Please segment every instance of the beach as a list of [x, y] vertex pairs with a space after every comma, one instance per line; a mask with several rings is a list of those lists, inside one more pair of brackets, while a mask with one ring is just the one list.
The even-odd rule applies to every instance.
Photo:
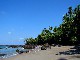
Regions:
[[[80, 57], [79, 53], [78, 55], [77, 54], [73, 55], [65, 55], [63, 54], [59, 55], [59, 52], [67, 51], [71, 48], [73, 48], [73, 46], [63, 46], [59, 47], [51, 47], [51, 49], [43, 50], [37, 49], [30, 51], [32, 52], [19, 54], [18, 55], [7, 58], [0, 59], [1, 60], [80, 60], [80, 59], [79, 55]], [[77, 55], [78, 57], [76, 57]]]

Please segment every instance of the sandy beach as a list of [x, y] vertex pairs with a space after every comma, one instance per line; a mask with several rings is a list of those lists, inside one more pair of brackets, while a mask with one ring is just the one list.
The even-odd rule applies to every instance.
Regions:
[[[63, 46], [61, 47], [51, 47], [51, 49], [43, 50], [38, 50], [40, 49], [33, 50], [33, 51], [29, 53], [25, 53], [19, 54], [15, 56], [9, 58], [5, 58], [1, 59], [0, 60], [80, 60], [80, 57], [75, 57], [78, 55], [67, 55], [61, 54], [63, 55], [56, 55], [60, 52], [67, 51], [74, 46]], [[78, 56], [80, 56], [79, 54]]]

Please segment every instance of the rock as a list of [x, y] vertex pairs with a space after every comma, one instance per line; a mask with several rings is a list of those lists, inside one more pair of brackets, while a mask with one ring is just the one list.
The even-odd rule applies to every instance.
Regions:
[[42, 45], [41, 50], [46, 50], [46, 48], [47, 47], [43, 46]]
[[0, 54], [0, 56], [3, 56], [7, 54], [5, 54]]

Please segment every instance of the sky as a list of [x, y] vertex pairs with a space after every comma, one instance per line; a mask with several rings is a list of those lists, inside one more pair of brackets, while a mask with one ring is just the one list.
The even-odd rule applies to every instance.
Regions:
[[24, 44], [24, 40], [27, 38], [31, 37], [35, 38], [36, 37], [40, 34], [43, 29], [44, 28], [48, 28], [49, 26], [56, 27], [54, 26], [59, 26], [62, 22], [62, 18], [68, 10], [68, 7], [72, 6], [74, 8], [78, 5], [80, 4], [80, 0], [0, 0], [0, 45], [16, 45], [14, 44], [19, 45], [17, 44], [21, 45]]

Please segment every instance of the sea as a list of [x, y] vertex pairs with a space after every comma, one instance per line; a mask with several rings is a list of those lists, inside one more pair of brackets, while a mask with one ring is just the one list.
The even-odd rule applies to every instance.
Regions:
[[0, 45], [0, 58], [7, 58], [18, 54], [16, 51], [17, 49], [22, 50], [24, 49], [22, 47], [14, 48], [8, 46], [2, 45]]

